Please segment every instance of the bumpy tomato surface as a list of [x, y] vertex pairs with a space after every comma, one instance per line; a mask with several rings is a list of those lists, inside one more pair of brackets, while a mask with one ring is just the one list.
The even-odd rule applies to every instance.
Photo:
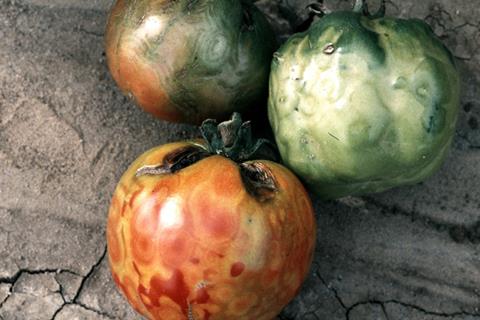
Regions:
[[268, 78], [271, 58], [276, 45], [275, 36], [263, 14], [248, 0], [207, 0], [189, 1], [117, 0], [111, 11], [106, 32], [106, 53], [110, 72], [122, 91], [134, 98], [137, 104], [147, 111], [160, 118], [171, 121], [180, 122], [198, 123], [207, 118], [225, 119], [234, 111], [248, 112], [248, 109], [266, 100], [268, 88]]
[[302, 178], [313, 191], [326, 198], [337, 198], [342, 196], [378, 192], [397, 186], [416, 183], [430, 176], [439, 168], [446, 156], [454, 134], [460, 97], [459, 78], [453, 57], [424, 21], [413, 19], [407, 20], [383, 16], [382, 11], [375, 15], [369, 15], [363, 1], [358, 1], [354, 11], [333, 12], [322, 17], [305, 32], [292, 36], [278, 51], [272, 64], [269, 104], [269, 116], [280, 152], [286, 165]]
[[164, 162], [167, 156], [178, 149], [202, 146], [196, 143], [185, 142], [169, 144], [150, 150], [138, 158], [125, 173], [117, 186], [110, 208], [107, 231], [109, 260], [114, 280], [134, 308], [149, 319], [166, 320], [214, 320], [237, 319], [272, 320], [297, 293], [309, 269], [314, 247], [316, 225], [310, 200], [299, 180], [289, 171], [280, 165], [266, 160], [250, 162], [270, 173], [275, 182], [275, 191], [267, 198], [247, 192], [245, 180], [237, 163], [218, 155], [208, 156], [176, 172], [157, 175], [138, 175], [139, 168]]

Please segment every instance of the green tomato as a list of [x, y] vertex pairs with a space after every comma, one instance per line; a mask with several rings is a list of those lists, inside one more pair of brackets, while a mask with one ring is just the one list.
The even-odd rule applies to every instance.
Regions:
[[434, 34], [430, 27], [422, 21], [415, 19], [407, 20], [368, 14], [362, 5], [362, 1], [358, 1], [354, 11], [340, 11], [325, 15], [304, 32], [293, 35], [274, 56], [270, 78], [269, 117], [281, 155], [285, 163], [302, 178], [310, 188], [324, 198], [337, 198], [342, 196], [378, 192], [397, 186], [416, 183], [431, 175], [439, 168], [446, 155], [454, 133], [459, 106], [459, 79], [453, 56]]

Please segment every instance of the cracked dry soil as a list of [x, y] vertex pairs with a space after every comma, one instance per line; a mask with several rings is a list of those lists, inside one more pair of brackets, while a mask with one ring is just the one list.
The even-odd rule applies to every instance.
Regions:
[[[104, 232], [107, 209], [115, 184], [126, 167], [138, 154], [158, 144], [196, 136], [196, 130], [190, 126], [165, 123], [154, 119], [139, 110], [121, 94], [107, 72], [103, 48], [103, 32], [110, 0], [0, 0], [0, 320], [87, 319], [140, 319], [117, 292], [108, 270]], [[312, 271], [300, 294], [280, 315], [281, 320], [343, 319], [354, 320], [471, 320], [480, 319], [480, 95], [479, 87], [480, 53], [480, 9], [478, 1], [456, 0], [390, 0], [388, 4], [388, 14], [426, 19], [457, 57], [463, 83], [462, 104], [456, 137], [447, 161], [438, 174], [421, 184], [366, 197], [353, 197], [327, 202], [315, 201], [318, 224], [318, 242]], [[300, 10], [310, 1], [300, 0], [262, 0], [259, 5], [273, 20], [277, 33], [283, 37], [291, 31], [278, 8], [278, 3], [289, 4]], [[348, 8], [349, 0], [325, 1], [332, 8]], [[372, 0], [372, 8], [379, 3]]]

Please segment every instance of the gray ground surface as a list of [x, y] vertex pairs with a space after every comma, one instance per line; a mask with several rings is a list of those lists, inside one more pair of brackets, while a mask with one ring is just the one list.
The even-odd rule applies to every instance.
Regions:
[[[144, 150], [159, 144], [195, 136], [196, 132], [192, 127], [167, 123], [153, 119], [132, 105], [117, 89], [106, 68], [103, 46], [103, 32], [110, 0], [0, 0], [0, 319], [42, 320], [47, 319], [139, 319], [115, 289], [106, 261], [105, 224], [109, 200], [118, 179], [129, 163]], [[480, 5], [479, 1], [455, 0], [399, 1], [389, 4], [389, 14], [426, 18], [457, 56], [463, 79], [463, 94], [460, 119], [452, 151], [440, 172], [424, 183], [372, 196], [328, 202], [315, 201], [319, 224], [317, 249], [313, 270], [300, 295], [282, 312], [281, 319], [420, 320], [480, 320], [480, 78]], [[273, 1], [261, 1], [262, 8], [274, 16], [278, 12]], [[287, 25], [276, 19], [278, 33], [287, 33]], [[346, 6], [347, 1], [326, 1], [333, 7]], [[299, 8], [308, 1], [291, 1]]]

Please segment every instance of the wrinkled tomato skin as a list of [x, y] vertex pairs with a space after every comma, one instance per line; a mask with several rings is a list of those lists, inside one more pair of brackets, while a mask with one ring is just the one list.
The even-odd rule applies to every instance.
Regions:
[[157, 117], [167, 121], [199, 124], [207, 118], [222, 120], [227, 118], [235, 111], [254, 115], [264, 109], [260, 108], [266, 103], [268, 91], [268, 80], [271, 58], [277, 45], [275, 36], [268, 22], [261, 12], [251, 2], [236, 0], [209, 0], [189, 1], [117, 0], [111, 9], [105, 33], [105, 48], [108, 66], [113, 78], [124, 93], [135, 101], [138, 106]]
[[297, 293], [309, 269], [314, 251], [316, 226], [312, 206], [308, 195], [298, 179], [284, 167], [269, 161], [261, 161], [274, 175], [278, 189], [273, 199], [260, 202], [245, 190], [237, 164], [221, 156], [210, 156], [173, 174], [135, 177], [136, 170], [143, 166], [161, 163], [165, 155], [176, 149], [188, 146], [191, 142], [169, 144], [150, 150], [137, 159], [122, 177], [114, 193], [109, 213], [107, 231], [108, 253], [112, 275], [117, 285], [134, 308], [148, 319], [165, 320], [218, 320], [233, 319], [272, 320]]

